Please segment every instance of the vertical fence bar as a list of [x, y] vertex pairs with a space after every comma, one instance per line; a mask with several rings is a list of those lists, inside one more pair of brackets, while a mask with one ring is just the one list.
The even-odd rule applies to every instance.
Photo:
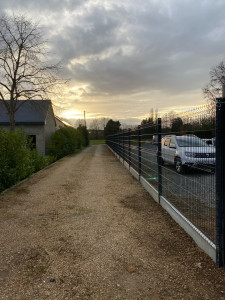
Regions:
[[124, 161], [123, 153], [124, 155], [123, 150], [123, 130], [121, 133], [121, 151], [120, 155]]
[[128, 161], [129, 165], [129, 169], [131, 165], [131, 129], [129, 129], [128, 136], [128, 157], [129, 163]]
[[118, 133], [118, 155], [121, 156], [121, 133]]
[[120, 157], [121, 155], [121, 133], [118, 134], [119, 143], [118, 148], [118, 153]]
[[158, 118], [157, 123], [158, 142], [157, 160], [158, 166], [158, 201], [160, 204], [160, 197], [162, 194], [162, 162], [161, 157], [162, 159], [161, 150], [162, 152], [161, 141], [161, 137], [162, 129], [161, 122], [161, 118]]
[[225, 267], [225, 98], [217, 98], [216, 115], [216, 263], [218, 267]]
[[122, 132], [122, 153], [123, 163], [124, 161], [124, 129]]
[[138, 167], [139, 179], [140, 181], [141, 172], [142, 174], [141, 169], [141, 127], [139, 124], [138, 129], [138, 160], [139, 162]]
[[122, 130], [122, 157], [124, 163], [125, 150], [124, 152], [124, 130]]
[[115, 138], [115, 151], [117, 154], [118, 150], [118, 135], [116, 135]]

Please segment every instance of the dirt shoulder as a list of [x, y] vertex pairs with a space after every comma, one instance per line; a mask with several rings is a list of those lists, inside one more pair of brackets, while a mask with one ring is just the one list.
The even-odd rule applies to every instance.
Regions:
[[217, 269], [211, 259], [195, 245], [192, 240], [149, 195], [103, 144], [87, 148], [80, 154], [65, 158], [37, 174], [15, 188], [0, 196], [0, 299], [20, 300], [35, 299], [67, 300], [74, 299], [225, 299], [225, 269]]

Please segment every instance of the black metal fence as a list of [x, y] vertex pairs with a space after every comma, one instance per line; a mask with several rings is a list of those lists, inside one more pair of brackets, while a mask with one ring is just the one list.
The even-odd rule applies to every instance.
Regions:
[[216, 260], [218, 266], [225, 266], [225, 237], [225, 221], [224, 223], [225, 214], [224, 193], [225, 195], [224, 173], [225, 131], [225, 112], [223, 100], [218, 99], [218, 105], [208, 105], [200, 107], [193, 110], [176, 114], [167, 114], [156, 120], [149, 120], [149, 122], [134, 129], [124, 130], [112, 136], [107, 137], [107, 144], [128, 166], [138, 174], [139, 178], [143, 178], [147, 182], [158, 192], [158, 202], [163, 197], [185, 217], [202, 234], [216, 247]]

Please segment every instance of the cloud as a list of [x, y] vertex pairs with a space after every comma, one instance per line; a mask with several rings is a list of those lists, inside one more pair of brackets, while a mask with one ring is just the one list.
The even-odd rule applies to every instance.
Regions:
[[43, 0], [36, 1], [30, 0], [8, 0], [6, 1], [1, 1], [0, 6], [1, 4], [1, 11], [5, 10], [22, 11], [27, 11], [31, 13], [29, 14], [35, 14], [33, 13], [38, 12], [42, 14], [45, 13], [54, 12], [58, 12], [56, 11], [63, 13], [64, 9], [69, 11], [78, 7], [88, 1], [84, 0], [47, 0], [49, 1]]
[[[66, 28], [62, 37], [56, 36], [56, 45], [62, 45], [58, 47], [60, 55], [66, 54], [69, 72], [78, 82], [88, 81], [95, 91], [100, 93], [127, 94], [141, 91], [145, 89], [162, 89], [171, 93], [179, 93], [184, 89], [195, 89], [202, 84], [206, 77], [206, 69], [223, 58], [222, 46], [224, 47], [221, 31], [223, 20], [222, 13], [218, 21], [218, 10], [225, 6], [220, 3], [213, 8], [208, 1], [201, 1], [197, 3], [190, 1], [179, 2], [173, 1], [177, 5], [159, 6], [166, 2], [156, 2], [152, 1], [140, 8], [132, 6], [123, 7], [114, 6], [109, 9], [102, 7], [90, 6], [88, 10], [79, 16], [79, 24]], [[211, 18], [217, 18], [217, 30]], [[213, 32], [218, 32], [216, 42]]]
[[51, 49], [55, 57], [64, 61], [66, 76], [71, 78], [71, 86], [77, 89], [67, 93], [65, 100], [81, 108], [87, 106], [97, 113], [104, 113], [113, 117], [117, 114], [121, 116], [129, 107], [133, 107], [133, 112], [129, 110], [126, 118], [144, 115], [152, 107], [163, 107], [168, 106], [168, 98], [171, 106], [184, 105], [193, 98], [193, 103], [202, 103], [201, 89], [207, 82], [210, 68], [224, 59], [225, 39], [225, 23], [224, 18], [225, 2], [220, 0], [215, 1], [207, 0], [163, 0], [133, 1], [125, 0], [121, 2], [113, 0], [80, 0], [76, 1], [68, 0], [31, 1], [25, 0], [9, 0], [0, 2], [1, 11], [9, 13], [20, 11], [33, 18], [39, 15], [40, 23], [51, 43]]

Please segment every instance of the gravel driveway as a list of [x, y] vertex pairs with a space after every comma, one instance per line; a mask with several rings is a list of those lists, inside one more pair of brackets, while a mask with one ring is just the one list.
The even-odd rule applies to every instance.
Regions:
[[91, 146], [78, 154], [63, 159], [43, 170], [13, 189], [0, 196], [0, 299], [21, 300], [49, 299], [53, 300], [88, 299], [225, 299], [225, 270], [216, 268], [209, 257], [201, 251], [185, 233], [149, 195], [112, 154], [105, 145]]

